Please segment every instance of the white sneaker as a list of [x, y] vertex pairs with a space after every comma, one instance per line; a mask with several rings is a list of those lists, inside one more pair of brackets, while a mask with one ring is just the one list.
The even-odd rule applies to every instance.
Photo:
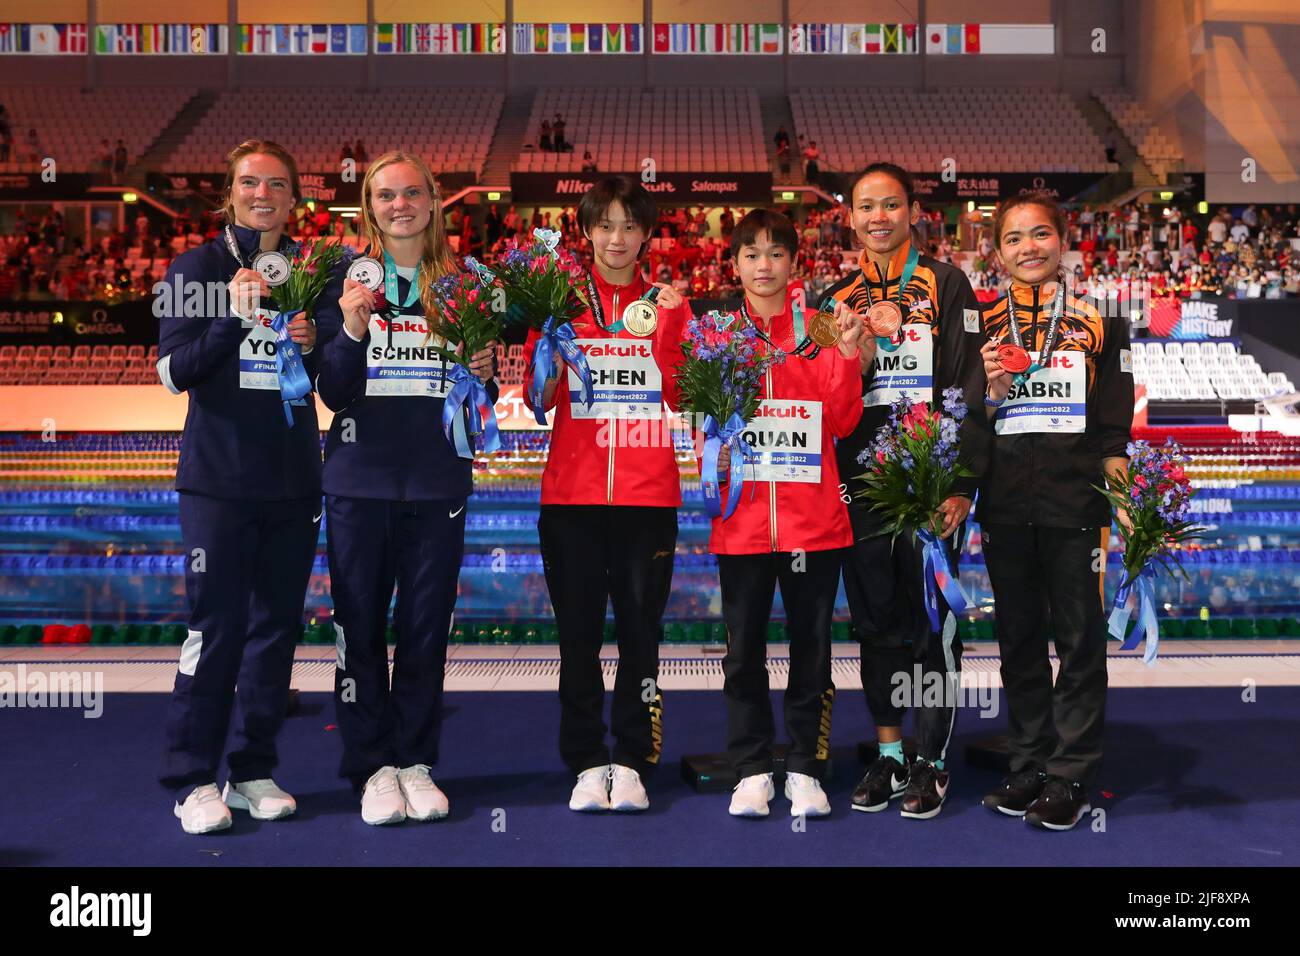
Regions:
[[411, 819], [421, 821], [444, 819], [449, 813], [449, 802], [446, 796], [431, 779], [430, 768], [426, 765], [414, 765], [400, 770], [397, 775], [400, 788], [407, 805], [407, 816]]
[[579, 774], [569, 802], [569, 809], [580, 812], [589, 812], [610, 810], [609, 788], [612, 769], [608, 764], [586, 770]]
[[271, 778], [265, 778], [241, 783], [227, 783], [221, 795], [228, 808], [247, 810], [253, 819], [266, 821], [282, 819], [295, 813], [297, 808], [295, 798], [277, 786]]
[[214, 783], [197, 787], [187, 798], [184, 804], [176, 803], [174, 807], [174, 815], [181, 820], [184, 831], [191, 834], [204, 834], [230, 828], [233, 818]]
[[609, 802], [610, 809], [621, 812], [642, 811], [648, 808], [649, 804], [648, 796], [637, 771], [623, 765], [613, 765]]
[[376, 771], [368, 780], [365, 786], [362, 798], [362, 817], [364, 822], [371, 825], [380, 825], [403, 822], [406, 816], [407, 806], [399, 783], [397, 767], [385, 766]]
[[730, 815], [745, 817], [766, 817], [769, 812], [768, 804], [774, 797], [773, 774], [768, 773], [745, 776], [734, 789], [729, 809]]
[[784, 796], [791, 801], [791, 816], [827, 817], [831, 811], [829, 801], [818, 779], [809, 775], [787, 771], [784, 789]]

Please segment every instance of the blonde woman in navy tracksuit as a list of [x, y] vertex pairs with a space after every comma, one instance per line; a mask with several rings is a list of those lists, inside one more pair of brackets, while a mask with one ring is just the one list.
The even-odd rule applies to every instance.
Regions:
[[[340, 772], [361, 795], [362, 819], [371, 825], [445, 818], [450, 804], [429, 773], [438, 758], [444, 666], [463, 550], [467, 498], [472, 493], [471, 460], [459, 456], [443, 432], [442, 417], [452, 367], [429, 348], [429, 318], [436, 315], [431, 286], [455, 268], [443, 226], [443, 211], [432, 173], [421, 158], [393, 151], [374, 160], [362, 183], [362, 223], [373, 257], [383, 264], [386, 306], [376, 312], [374, 294], [349, 278], [336, 308], [321, 311], [320, 395], [335, 415], [326, 443], [323, 477], [337, 653], [335, 703], [344, 749]], [[471, 371], [496, 399], [491, 348], [472, 356]], [[389, 683], [385, 625], [396, 585], [394, 671]]]

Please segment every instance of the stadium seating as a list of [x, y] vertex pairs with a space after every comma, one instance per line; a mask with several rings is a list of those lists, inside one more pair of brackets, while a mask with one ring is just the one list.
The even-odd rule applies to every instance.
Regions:
[[120, 385], [160, 384], [157, 372], [157, 345], [147, 349], [140, 345], [57, 347], [24, 345], [0, 347], [0, 385]]
[[1148, 398], [1154, 401], [1232, 401], [1249, 400], [1258, 401], [1276, 394], [1284, 394], [1295, 390], [1291, 381], [1281, 373], [1265, 374], [1254, 357], [1241, 351], [1231, 342], [1140, 341], [1133, 342], [1134, 375], [1137, 382], [1146, 386]]
[[101, 141], [107, 139], [112, 148], [122, 138], [132, 162], [138, 159], [163, 132], [197, 91], [191, 88], [177, 87], [108, 87], [91, 90], [56, 87], [15, 87], [0, 89], [0, 102], [7, 107], [14, 141], [10, 162], [0, 164], [0, 173], [39, 171], [41, 163], [28, 160], [25, 142], [29, 129], [36, 129], [42, 156], [55, 158], [58, 169], [73, 172], [100, 172]]
[[797, 131], [818, 144], [823, 169], [853, 171], [874, 160], [890, 160], [913, 170], [940, 171], [946, 158], [956, 160], [960, 172], [1108, 172], [1119, 168], [1104, 161], [1104, 145], [1068, 94], [1039, 88], [972, 88], [925, 92], [864, 87], [793, 90], [789, 97]]
[[1145, 108], [1125, 90], [1119, 89], [1096, 89], [1093, 94], [1106, 110], [1136, 149], [1139, 155], [1156, 175], [1163, 175], [1174, 164], [1182, 161], [1181, 151], [1154, 125]]
[[[580, 172], [585, 151], [590, 151], [600, 171], [632, 172], [641, 170], [643, 159], [654, 158], [657, 168], [667, 171], [735, 172], [767, 170], [768, 163], [762, 137], [762, 124], [757, 96], [752, 89], [669, 87], [646, 92], [637, 89], [543, 88], [535, 96], [520, 156], [513, 169], [522, 172]], [[542, 119], [552, 119], [559, 112], [566, 122], [565, 137], [573, 151], [561, 153], [537, 150]]]
[[321, 92], [313, 88], [277, 88], [274, 99], [259, 99], [257, 109], [250, 114], [247, 92], [233, 89], [222, 93], [169, 159], [168, 166], [176, 171], [221, 169], [225, 156], [234, 144], [255, 135], [279, 142], [293, 153], [303, 173], [339, 172], [340, 148], [363, 140], [370, 160], [393, 148], [414, 152], [429, 160], [435, 172], [454, 171], [481, 174], [504, 98], [500, 91], [485, 89], [433, 88], [406, 88], [351, 92], [345, 109], [321, 108]]

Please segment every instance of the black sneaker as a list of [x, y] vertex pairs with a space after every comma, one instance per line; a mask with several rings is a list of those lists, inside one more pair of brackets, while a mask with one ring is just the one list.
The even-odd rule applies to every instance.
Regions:
[[1028, 808], [1041, 794], [1047, 781], [1047, 775], [1043, 770], [1029, 769], [1011, 774], [1004, 778], [996, 789], [985, 796], [982, 802], [984, 807], [1012, 816], [1023, 817]]
[[1068, 781], [1060, 776], [1048, 776], [1041, 795], [1028, 808], [1024, 818], [1027, 824], [1042, 829], [1061, 831], [1072, 829], [1080, 818], [1091, 809], [1087, 792], [1080, 783]]
[[901, 816], [905, 818], [920, 819], [930, 819], [938, 814], [946, 797], [950, 776], [949, 772], [937, 769], [932, 762], [923, 758], [918, 758], [913, 764], [901, 807]]
[[852, 809], [867, 812], [878, 812], [886, 809], [890, 800], [905, 793], [909, 778], [909, 767], [891, 756], [879, 757], [872, 763], [852, 794], [851, 803]]

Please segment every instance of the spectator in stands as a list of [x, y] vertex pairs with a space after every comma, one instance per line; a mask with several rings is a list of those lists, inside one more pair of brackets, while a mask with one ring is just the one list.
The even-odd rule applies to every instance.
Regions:
[[534, 209], [530, 221], [530, 231], [540, 228], [543, 228], [543, 218], [542, 216], [541, 207], [534, 207]]
[[549, 152], [552, 151], [552, 127], [550, 121], [544, 118], [541, 124], [539, 139], [539, 148], [543, 151]]
[[1259, 218], [1254, 203], [1246, 207], [1241, 216], [1241, 221], [1251, 230], [1257, 229], [1259, 222]]
[[501, 237], [505, 228], [498, 204], [490, 204], [487, 209], [484, 219], [484, 228], [486, 243], [489, 248], [493, 247]]
[[355, 156], [353, 146], [349, 143], [345, 143], [340, 150], [339, 157], [339, 164], [342, 166], [349, 161], [355, 162]]
[[354, 148], [353, 157], [358, 167], [364, 167], [368, 161], [368, 154], [366, 148], [362, 139], [358, 138]]
[[1109, 127], [1104, 140], [1104, 145], [1106, 162], [1112, 164], [1117, 162], [1116, 155], [1118, 147], [1118, 132], [1113, 125]]
[[1214, 246], [1219, 246], [1223, 244], [1227, 236], [1228, 230], [1227, 224], [1221, 216], [1217, 216], [1210, 221], [1207, 230], [1210, 241]]
[[23, 144], [23, 161], [28, 163], [39, 164], [45, 155], [45, 151], [35, 128], [30, 128]]
[[1246, 241], [1250, 236], [1250, 227], [1243, 221], [1239, 219], [1234, 221], [1234, 224], [1229, 232], [1234, 242], [1240, 244]]
[[802, 153], [805, 164], [805, 181], [810, 184], [819, 185], [819, 168], [818, 161], [820, 154], [816, 141], [812, 139]]
[[129, 160], [128, 152], [123, 139], [118, 139], [113, 158], [112, 181], [114, 185], [120, 184], [124, 179]]
[[583, 162], [581, 168], [583, 172], [597, 172], [597, 164], [589, 150], [584, 150]]
[[509, 208], [504, 219], [504, 235], [506, 239], [514, 238], [519, 235], [523, 227], [522, 218], [517, 210], [516, 206], [512, 204]]
[[554, 148], [556, 152], [564, 152], [568, 151], [572, 148], [568, 143], [565, 136], [565, 130], [566, 124], [561, 114], [557, 112], [553, 121], [554, 139]]

